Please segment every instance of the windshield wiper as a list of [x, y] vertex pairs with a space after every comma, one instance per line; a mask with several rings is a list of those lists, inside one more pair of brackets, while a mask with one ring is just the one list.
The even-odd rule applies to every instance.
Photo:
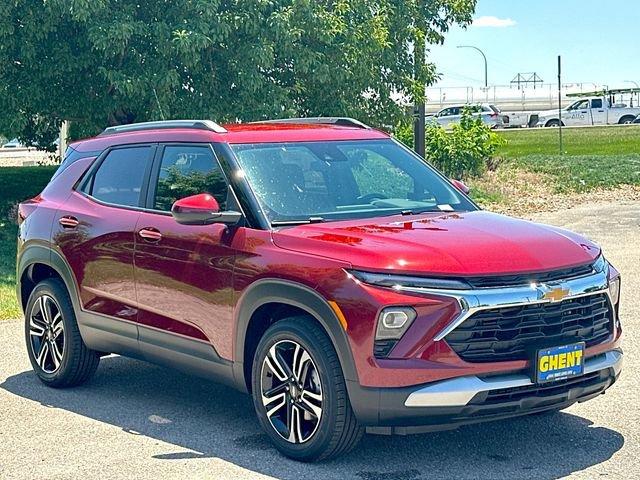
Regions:
[[275, 220], [271, 222], [271, 226], [275, 227], [284, 226], [289, 226], [309, 224], [316, 223], [321, 223], [325, 221], [323, 217], [316, 216], [312, 216], [307, 219], [289, 220]]

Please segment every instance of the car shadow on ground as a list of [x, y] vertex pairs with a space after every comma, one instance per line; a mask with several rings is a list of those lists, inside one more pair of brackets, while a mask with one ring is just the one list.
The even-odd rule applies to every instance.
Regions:
[[351, 478], [367, 480], [409, 480], [431, 478], [558, 478], [606, 461], [624, 445], [624, 437], [609, 428], [595, 427], [586, 419], [566, 413], [543, 415], [464, 427], [459, 430], [404, 437], [366, 436], [354, 452], [330, 462], [303, 465], [281, 457], [271, 446], [257, 424], [250, 397], [223, 386], [134, 360], [113, 356], [103, 359], [95, 377], [88, 385], [68, 390], [55, 390], [43, 386], [30, 370], [8, 378], [0, 387], [11, 393], [49, 407], [61, 409], [116, 426], [131, 434], [148, 436], [177, 446], [176, 453], [156, 455], [156, 459], [168, 461], [217, 457], [249, 470], [279, 478]]

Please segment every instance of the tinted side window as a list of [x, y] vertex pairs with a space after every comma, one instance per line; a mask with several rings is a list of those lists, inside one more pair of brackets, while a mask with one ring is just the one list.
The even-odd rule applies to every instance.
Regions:
[[223, 173], [210, 148], [203, 146], [166, 146], [163, 152], [156, 192], [154, 203], [154, 210], [170, 211], [173, 204], [176, 200], [201, 193], [209, 193], [215, 197], [222, 210], [226, 210], [228, 187]]
[[127, 206], [140, 206], [141, 194], [145, 180], [145, 176], [151, 160], [151, 147], [144, 147], [124, 148], [111, 151], [103, 161], [94, 175], [89, 192], [94, 198], [111, 204]]
[[591, 102], [591, 107], [594, 108], [602, 108], [602, 99], [592, 99]]

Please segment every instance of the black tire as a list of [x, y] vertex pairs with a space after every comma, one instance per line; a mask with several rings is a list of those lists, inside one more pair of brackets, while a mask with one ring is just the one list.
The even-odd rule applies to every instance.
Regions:
[[558, 127], [560, 124], [559, 120], [555, 119], [551, 119], [553, 120], [549, 120], [545, 125], [545, 127]]
[[[56, 388], [73, 387], [84, 383], [90, 379], [96, 371], [100, 358], [98, 353], [87, 348], [82, 339], [78, 328], [76, 318], [69, 295], [64, 284], [58, 279], [51, 278], [40, 282], [31, 293], [25, 309], [25, 336], [28, 354], [32, 366], [39, 379], [48, 386]], [[47, 305], [53, 305], [60, 315], [61, 319], [56, 320], [56, 325], [61, 322], [62, 326], [62, 339], [53, 337], [53, 328], [49, 330], [45, 328], [47, 324], [41, 312], [43, 303]], [[42, 343], [49, 343], [47, 350], [42, 356], [42, 366], [38, 361], [43, 350]], [[55, 343], [58, 355], [53, 356], [53, 347]], [[32, 316], [34, 316], [35, 328], [32, 323]], [[42, 336], [36, 334], [43, 330]]]
[[[296, 460], [306, 462], [323, 460], [343, 454], [354, 448], [360, 440], [364, 432], [364, 428], [358, 424], [351, 407], [341, 367], [337, 355], [329, 338], [322, 328], [311, 317], [299, 316], [278, 321], [267, 330], [258, 345], [252, 367], [252, 387], [255, 410], [261, 425], [277, 449], [286, 456]], [[310, 368], [319, 376], [322, 413], [316, 427], [306, 440], [296, 442], [295, 433], [293, 442], [286, 440], [267, 417], [267, 409], [262, 400], [264, 370], [262, 366], [271, 348], [284, 344], [297, 344], [311, 357]], [[284, 406], [294, 395], [288, 388], [284, 398]], [[291, 411], [294, 407], [287, 407], [287, 417], [292, 416]], [[299, 425], [302, 420], [298, 417]]]
[[635, 117], [633, 116], [624, 116], [619, 120], [619, 124], [632, 124], [635, 119]]

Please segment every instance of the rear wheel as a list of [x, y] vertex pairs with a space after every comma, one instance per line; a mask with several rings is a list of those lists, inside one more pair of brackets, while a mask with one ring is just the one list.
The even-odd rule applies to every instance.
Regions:
[[555, 119], [551, 120], [549, 120], [545, 125], [545, 127], [559, 127], [560, 123], [559, 120]]
[[87, 348], [81, 338], [72, 304], [65, 286], [59, 279], [47, 279], [38, 284], [30, 295], [25, 311], [25, 333], [28, 355], [34, 370], [41, 381], [50, 387], [70, 387], [84, 383], [94, 374], [99, 362], [99, 354]]
[[619, 120], [619, 124], [630, 124], [634, 122], [635, 117], [631, 116], [624, 116]]
[[336, 456], [351, 450], [358, 442], [365, 430], [358, 424], [351, 408], [341, 367], [331, 341], [313, 319], [306, 317], [294, 317], [277, 322], [266, 331], [257, 348], [252, 370], [252, 385], [254, 404], [260, 423], [278, 450], [288, 457], [302, 461], [316, 461]]

